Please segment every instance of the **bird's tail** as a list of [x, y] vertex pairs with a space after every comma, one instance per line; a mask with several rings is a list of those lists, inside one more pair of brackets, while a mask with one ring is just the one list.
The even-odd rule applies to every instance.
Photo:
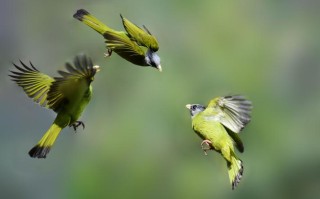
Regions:
[[29, 155], [34, 158], [46, 158], [46, 156], [49, 152], [51, 148], [55, 141], [62, 129], [61, 127], [54, 123], [53, 123], [51, 127], [48, 130], [37, 144], [29, 151]]
[[243, 172], [243, 166], [242, 161], [235, 156], [232, 156], [231, 158], [231, 162], [227, 162], [228, 170], [229, 177], [231, 185], [233, 190], [239, 183], [241, 179]]
[[87, 11], [83, 9], [79, 9], [73, 16], [75, 18], [84, 23], [99, 33], [103, 35], [105, 32], [109, 31], [113, 31], [112, 29], [107, 26], [95, 17], [92, 15]]

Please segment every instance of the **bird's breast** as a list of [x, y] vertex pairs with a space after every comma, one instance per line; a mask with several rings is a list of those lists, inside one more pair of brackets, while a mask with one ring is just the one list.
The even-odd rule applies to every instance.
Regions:
[[228, 135], [222, 124], [219, 123], [219, 122], [203, 120], [195, 120], [192, 125], [194, 130], [201, 138], [205, 140], [209, 140], [212, 142], [212, 146], [217, 150], [218, 150], [222, 147], [220, 147], [222, 141], [226, 139], [228, 136]]

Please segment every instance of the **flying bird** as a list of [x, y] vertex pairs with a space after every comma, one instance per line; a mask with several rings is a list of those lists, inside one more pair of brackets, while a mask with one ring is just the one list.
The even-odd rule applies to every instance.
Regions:
[[245, 126], [250, 122], [251, 118], [250, 114], [252, 107], [252, 102], [239, 95], [234, 95], [232, 96], [218, 97], [211, 100], [207, 107], [200, 104], [189, 104], [185, 106], [190, 110], [192, 121], [192, 127], [195, 132], [203, 140], [201, 145], [206, 155], [206, 150], [214, 150], [220, 153], [226, 161], [228, 170], [229, 179], [233, 189], [238, 185], [243, 174], [243, 164], [242, 162], [235, 153], [234, 146], [242, 153], [245, 150], [242, 142], [238, 135]]
[[57, 115], [53, 123], [40, 140], [29, 152], [29, 155], [34, 158], [46, 158], [46, 156], [49, 152], [62, 129], [68, 126], [72, 127], [76, 130], [77, 127], [82, 125], [84, 129], [84, 123], [78, 120], [91, 98], [92, 94], [92, 88], [91, 84], [94, 79], [95, 74], [99, 71], [99, 66], [94, 66], [90, 58], [89, 58], [84, 55], [79, 55], [74, 58], [74, 64], [66, 63], [65, 66], [67, 71], [57, 71], [62, 76], [58, 77], [51, 77], [41, 72], [30, 63], [30, 67], [20, 61], [21, 67], [13, 63], [16, 69], [15, 71], [11, 71], [10, 77], [21, 87], [30, 98], [41, 106], [52, 110], [57, 113]]
[[123, 58], [132, 63], [136, 65], [143, 66], [150, 66], [159, 70], [159, 71], [163, 71], [160, 64], [160, 57], [155, 53], [158, 51], [159, 47], [157, 40], [144, 25], [143, 29], [137, 26], [121, 15], [122, 22], [124, 27], [126, 31], [117, 31], [109, 27], [103, 23], [84, 9], [80, 9], [72, 16], [87, 25], [102, 35], [105, 39], [106, 46], [107, 50], [106, 56], [111, 56], [113, 51]]

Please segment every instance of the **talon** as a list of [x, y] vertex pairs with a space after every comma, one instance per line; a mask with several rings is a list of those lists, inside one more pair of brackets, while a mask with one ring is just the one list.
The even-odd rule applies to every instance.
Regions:
[[76, 133], [77, 128], [81, 125], [83, 128], [84, 129], [85, 128], [85, 124], [81, 121], [77, 121], [72, 124], [68, 126], [71, 127], [71, 125]]
[[[207, 155], [207, 150], [210, 150], [211, 148], [211, 144], [213, 143], [209, 140], [203, 140], [201, 143], [201, 147], [204, 152], [205, 155]], [[204, 145], [205, 143], [207, 147], [202, 146]]]
[[83, 131], [85, 129], [85, 125], [82, 121], [81, 124], [83, 128]]
[[106, 58], [111, 56], [112, 54], [112, 49], [107, 49], [107, 51], [108, 52], [104, 53], [104, 57]]

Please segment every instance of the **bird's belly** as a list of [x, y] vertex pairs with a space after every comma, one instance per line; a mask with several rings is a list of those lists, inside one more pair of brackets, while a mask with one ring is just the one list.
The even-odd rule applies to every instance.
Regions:
[[129, 53], [125, 53], [121, 51], [119, 51], [115, 49], [113, 51], [126, 60], [136, 65], [143, 66], [149, 66], [146, 62], [144, 57], [136, 56], [132, 56], [127, 54]]
[[90, 96], [89, 98], [82, 98], [81, 100], [74, 102], [71, 104], [68, 105], [70, 106], [65, 107], [65, 112], [70, 116], [71, 120], [70, 119], [70, 124], [72, 124], [78, 120], [85, 108], [90, 100]]
[[202, 139], [211, 141], [212, 142], [212, 146], [216, 151], [220, 151], [220, 149], [221, 149], [225, 139], [225, 137], [227, 134], [224, 128], [221, 124], [214, 124], [205, 122], [195, 126], [194, 127], [195, 132], [202, 138]]

